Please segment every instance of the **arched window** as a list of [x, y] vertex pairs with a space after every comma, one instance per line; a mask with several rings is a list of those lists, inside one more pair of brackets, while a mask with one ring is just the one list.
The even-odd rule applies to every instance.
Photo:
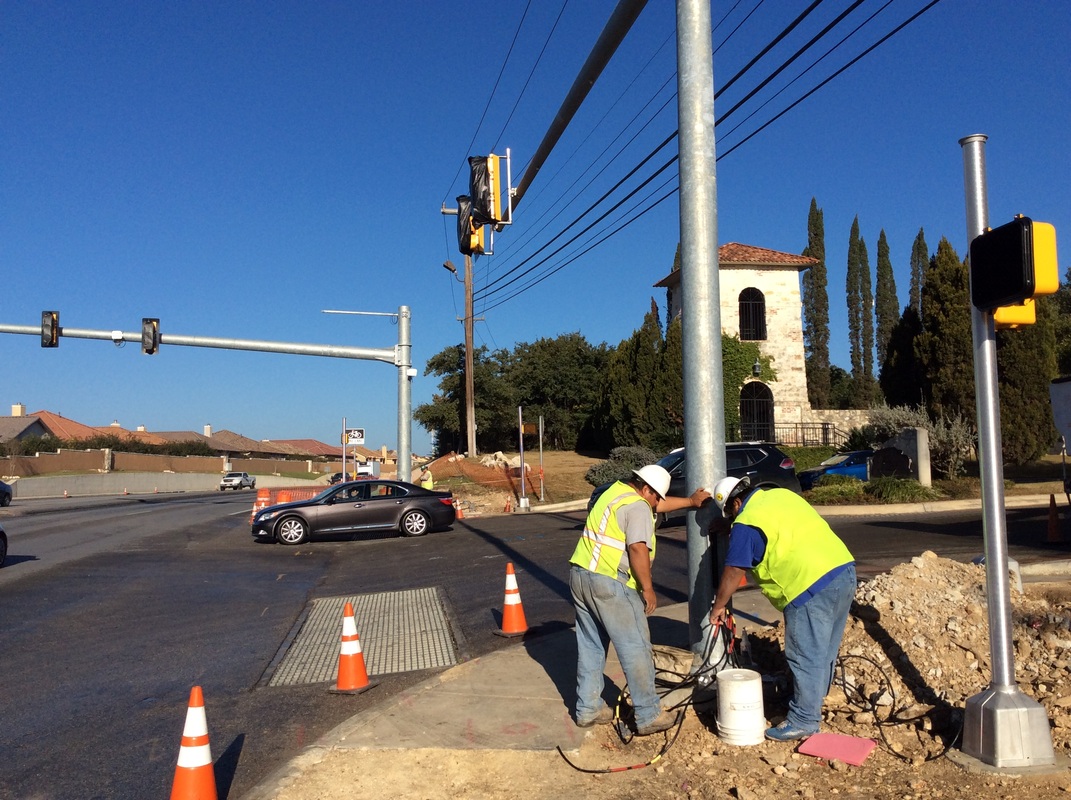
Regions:
[[739, 308], [740, 340], [747, 341], [767, 340], [765, 313], [765, 301], [763, 293], [756, 288], [750, 287], [743, 290], [739, 296]]

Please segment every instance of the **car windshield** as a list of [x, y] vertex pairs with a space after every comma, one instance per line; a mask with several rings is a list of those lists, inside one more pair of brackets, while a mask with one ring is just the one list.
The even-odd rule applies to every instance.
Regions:
[[682, 450], [672, 452], [662, 458], [656, 463], [670, 472], [684, 460], [685, 456], [685, 452]]
[[821, 462], [821, 466], [832, 466], [840, 464], [848, 460], [852, 454], [848, 453], [843, 453], [841, 454], [837, 454]]

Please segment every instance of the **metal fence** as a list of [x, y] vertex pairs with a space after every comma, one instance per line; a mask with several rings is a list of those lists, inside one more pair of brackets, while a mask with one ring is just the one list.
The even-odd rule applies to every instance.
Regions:
[[789, 423], [785, 424], [745, 423], [739, 427], [729, 426], [726, 431], [726, 439], [732, 441], [771, 441], [782, 445], [795, 447], [826, 446], [841, 447], [848, 441], [848, 434], [831, 423]]

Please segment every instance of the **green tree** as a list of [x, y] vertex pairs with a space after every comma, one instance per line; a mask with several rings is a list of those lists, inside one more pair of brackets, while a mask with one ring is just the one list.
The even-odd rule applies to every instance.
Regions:
[[592, 346], [579, 331], [561, 335], [554, 339], [544, 338], [532, 343], [519, 343], [505, 359], [504, 377], [523, 409], [526, 420], [544, 417], [544, 445], [551, 449], [574, 449], [577, 445], [581, 427], [594, 410], [598, 396], [598, 383], [609, 355], [607, 345]]
[[[428, 361], [424, 374], [439, 376], [439, 392], [433, 396], [432, 402], [418, 406], [413, 413], [414, 419], [433, 435], [435, 452], [440, 455], [453, 451], [462, 452], [468, 436], [464, 426], [464, 346], [459, 344], [445, 348]], [[478, 451], [506, 449], [516, 444], [516, 394], [504, 379], [502, 362], [507, 354], [501, 351], [491, 356], [486, 347], [478, 347], [473, 354], [474, 412], [477, 434], [476, 438]]]
[[817, 207], [816, 199], [812, 197], [808, 218], [807, 245], [803, 252], [804, 256], [816, 259], [817, 263], [804, 271], [802, 278], [802, 311], [804, 328], [805, 362], [809, 402], [813, 408], [830, 408], [829, 357], [829, 305], [825, 256], [823, 211]]
[[602, 393], [602, 405], [612, 446], [636, 446], [651, 447], [656, 426], [650, 418], [653, 390], [661, 362], [663, 340], [657, 306], [652, 298], [651, 306], [640, 328], [627, 340], [623, 341], [609, 361]]
[[659, 370], [654, 380], [649, 413], [653, 427], [651, 437], [653, 449], [663, 452], [679, 445], [684, 439], [683, 361], [682, 320], [678, 317], [669, 322], [663, 344]]
[[942, 237], [936, 253], [927, 266], [922, 289], [922, 331], [916, 340], [916, 353], [923, 376], [922, 390], [927, 411], [933, 420], [950, 419], [958, 415], [968, 420], [975, 419], [975, 393], [973, 363], [973, 353], [967, 268], [948, 241]]
[[1002, 447], [1002, 455], [1005, 462], [1020, 465], [1036, 459], [1046, 453], [1057, 439], [1049, 398], [1049, 383], [1057, 374], [1057, 367], [1054, 319], [1057, 304], [1047, 297], [1041, 297], [1035, 302], [1036, 322], [1016, 329], [998, 331], [996, 335]]
[[1071, 375], [1071, 267], [1065, 272], [1064, 280], [1050, 300], [1053, 307], [1054, 336], [1058, 375], [1064, 376]]
[[869, 261], [865, 242], [859, 234], [858, 216], [856, 216], [851, 227], [848, 256], [846, 287], [849, 321], [849, 338], [854, 392], [853, 408], [868, 408], [873, 401], [875, 389], [873, 363], [874, 338], [873, 297]]
[[887, 358], [887, 351], [894, 329], [899, 321], [899, 308], [893, 271], [885, 232], [882, 228], [879, 236], [877, 252], [876, 277], [876, 300], [875, 304], [876, 324], [876, 346], [879, 362], [878, 373], [884, 372], [884, 364]]
[[881, 368], [879, 384], [886, 403], [891, 406], [919, 407], [924, 401], [921, 391], [924, 377], [916, 355], [916, 340], [921, 332], [921, 322], [915, 309], [909, 305], [904, 308], [902, 315], [892, 331], [886, 350], [886, 356]]
[[921, 295], [925, 270], [929, 260], [929, 255], [923, 231], [921, 227], [913, 243], [910, 261], [910, 271], [911, 275], [909, 305], [914, 308], [917, 316], [921, 319], [922, 314], [921, 303]]

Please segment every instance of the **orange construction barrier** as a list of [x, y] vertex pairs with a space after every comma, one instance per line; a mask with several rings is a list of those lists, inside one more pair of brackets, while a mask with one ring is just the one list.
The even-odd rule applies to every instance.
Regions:
[[181, 744], [170, 800], [216, 800], [217, 796], [202, 690], [200, 686], [194, 686], [191, 691]]
[[347, 601], [344, 608], [342, 633], [336, 687], [330, 691], [334, 693], [351, 694], [359, 694], [378, 684], [369, 682], [359, 637], [357, 633], [352, 604]]
[[1053, 543], [1062, 541], [1062, 537], [1060, 527], [1059, 515], [1056, 504], [1054, 495], [1050, 494], [1050, 498], [1047, 535], [1047, 542]]
[[523, 635], [528, 628], [521, 600], [513, 564], [507, 563], [502, 627], [500, 631], [496, 631], [496, 635], [510, 637]]

